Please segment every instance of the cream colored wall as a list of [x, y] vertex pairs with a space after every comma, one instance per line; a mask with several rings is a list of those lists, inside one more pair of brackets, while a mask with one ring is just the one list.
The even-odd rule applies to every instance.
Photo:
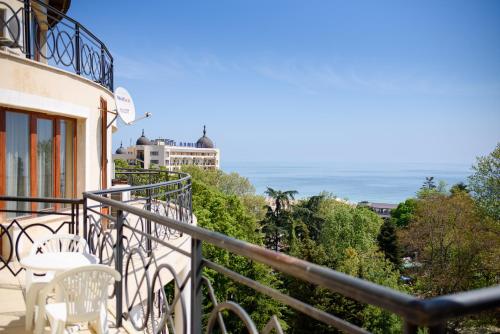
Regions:
[[[108, 110], [115, 109], [113, 93], [98, 84], [77, 75], [40, 63], [0, 51], [0, 105], [15, 108], [69, 117], [77, 119], [77, 196], [80, 197], [83, 191], [100, 189], [100, 154], [101, 150], [100, 135], [100, 97], [107, 101]], [[107, 130], [108, 146], [107, 158], [108, 162], [108, 187], [111, 182], [111, 142], [113, 125]], [[108, 123], [114, 115], [108, 113]]]

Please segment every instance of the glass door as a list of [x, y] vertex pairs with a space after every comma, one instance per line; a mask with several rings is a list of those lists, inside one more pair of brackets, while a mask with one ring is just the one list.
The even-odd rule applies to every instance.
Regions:
[[[54, 121], [51, 119], [37, 118], [37, 176], [38, 189], [37, 197], [54, 197], [54, 146]], [[39, 209], [47, 208], [50, 207], [50, 203], [39, 203]]]

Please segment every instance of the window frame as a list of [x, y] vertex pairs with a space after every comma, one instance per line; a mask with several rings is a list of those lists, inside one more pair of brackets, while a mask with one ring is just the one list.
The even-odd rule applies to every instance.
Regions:
[[[30, 175], [30, 197], [38, 197], [37, 160], [37, 145], [38, 141], [37, 132], [37, 119], [47, 119], [52, 121], [53, 127], [53, 152], [52, 156], [53, 174], [53, 194], [55, 198], [61, 198], [60, 189], [60, 145], [61, 141], [60, 134], [60, 121], [65, 121], [72, 122], [74, 128], [72, 141], [73, 153], [73, 186], [72, 193], [75, 198], [77, 191], [77, 120], [74, 118], [31, 111], [8, 107], [0, 106], [0, 195], [6, 195], [6, 150], [6, 113], [9, 112], [27, 114], [29, 118], [29, 134], [30, 168], [32, 172]], [[37, 211], [38, 206], [36, 202], [31, 202], [31, 211]], [[5, 203], [0, 201], [0, 208], [4, 209]], [[57, 203], [54, 209], [57, 210], [61, 207]]]

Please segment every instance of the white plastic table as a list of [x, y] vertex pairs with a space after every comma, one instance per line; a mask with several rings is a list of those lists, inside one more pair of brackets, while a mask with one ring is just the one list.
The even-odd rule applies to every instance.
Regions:
[[36, 272], [45, 272], [49, 271], [60, 272], [75, 268], [81, 266], [93, 264], [98, 264], [98, 258], [93, 255], [75, 252], [57, 252], [53, 253], [45, 253], [28, 256], [20, 260], [21, 266], [27, 269], [30, 269]]
[[[56, 252], [52, 253], [42, 253], [28, 256], [20, 260], [21, 267], [32, 270], [35, 272], [54, 272], [56, 275], [65, 271], [78, 267], [98, 263], [98, 258], [94, 255], [75, 252]], [[34, 333], [42, 333], [43, 322], [37, 320], [35, 323], [35, 329]], [[56, 288], [55, 295], [56, 300], [61, 300], [60, 291]], [[38, 303], [38, 308], [43, 307], [44, 306]]]

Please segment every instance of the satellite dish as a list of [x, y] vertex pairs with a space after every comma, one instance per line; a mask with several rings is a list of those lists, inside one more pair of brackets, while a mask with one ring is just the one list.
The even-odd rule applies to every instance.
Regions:
[[135, 107], [132, 99], [130, 95], [126, 89], [122, 87], [118, 87], [115, 91], [114, 95], [117, 112], [121, 119], [127, 124], [129, 124], [135, 121]]

